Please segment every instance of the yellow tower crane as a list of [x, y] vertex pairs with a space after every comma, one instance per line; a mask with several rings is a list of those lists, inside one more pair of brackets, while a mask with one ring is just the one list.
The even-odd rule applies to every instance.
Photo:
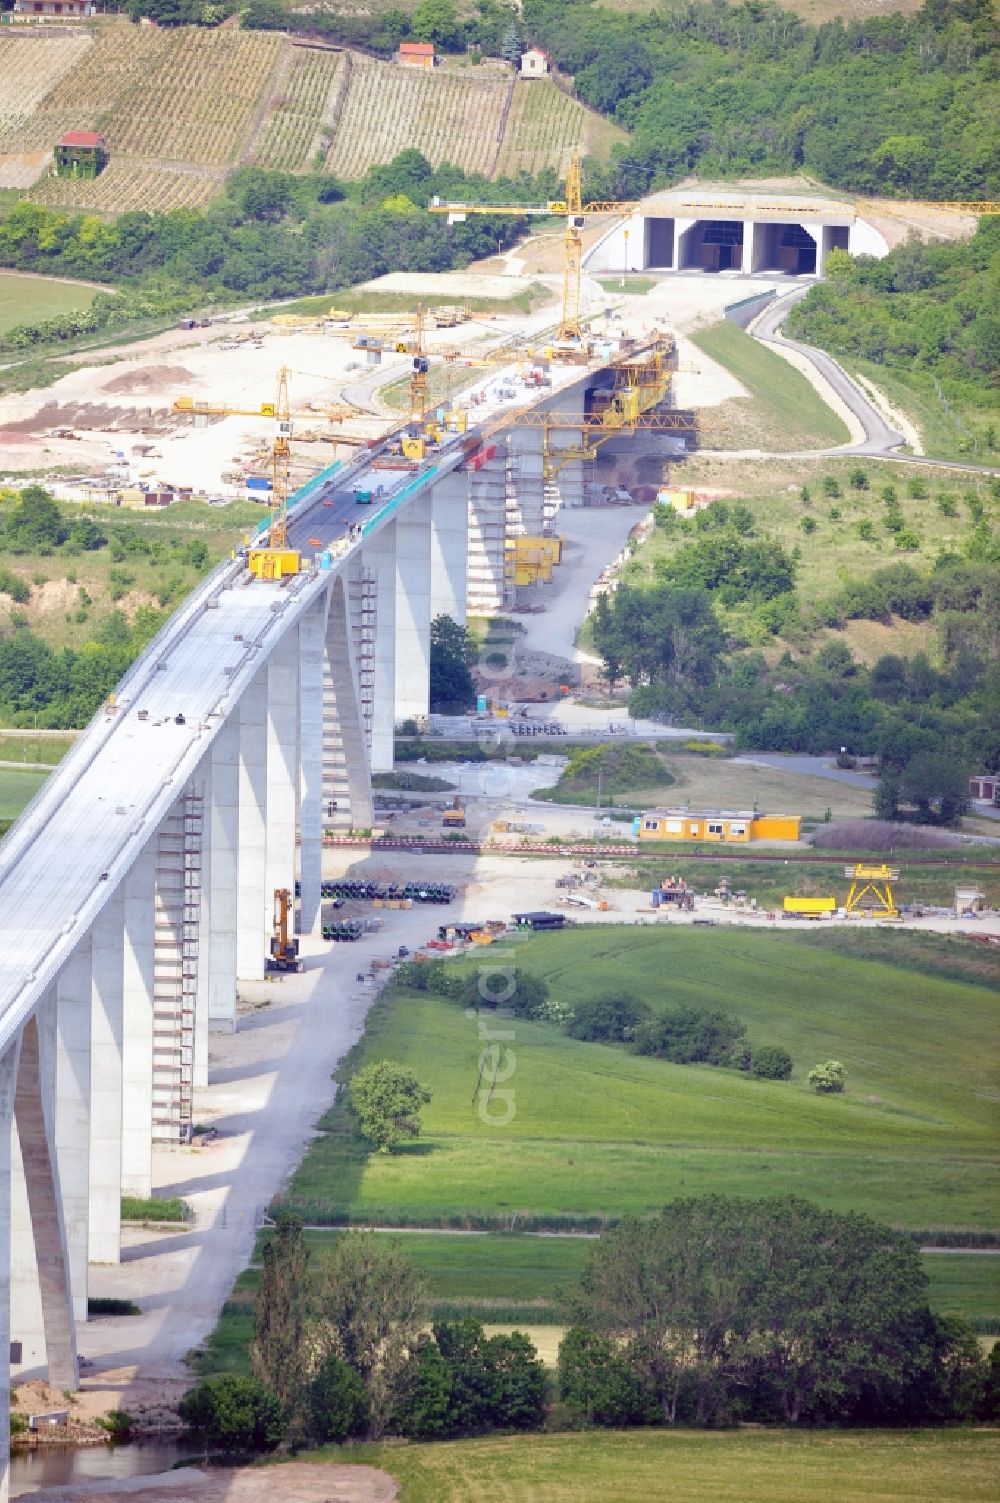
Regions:
[[565, 198], [535, 205], [446, 203], [435, 199], [429, 206], [431, 212], [448, 214], [450, 222], [459, 222], [469, 214], [493, 214], [565, 216], [566, 224], [563, 240], [563, 284], [562, 315], [557, 337], [559, 343], [578, 344], [583, 341], [580, 313], [580, 295], [582, 264], [582, 230], [587, 216], [612, 213], [629, 214], [638, 206], [635, 201], [582, 201], [580, 159], [574, 154], [566, 172]]

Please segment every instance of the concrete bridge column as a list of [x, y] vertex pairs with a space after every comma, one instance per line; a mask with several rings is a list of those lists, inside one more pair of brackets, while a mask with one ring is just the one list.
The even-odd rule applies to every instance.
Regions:
[[466, 621], [467, 597], [469, 475], [463, 469], [443, 477], [433, 490], [431, 500], [432, 521], [431, 542], [431, 620], [442, 613], [464, 626]]
[[207, 861], [203, 890], [199, 978], [199, 994], [204, 989], [208, 1025], [233, 1027], [235, 1021], [238, 873], [240, 823], [240, 713], [238, 707], [220, 730], [211, 748], [211, 774], [206, 792], [204, 845]]
[[[346, 806], [348, 823], [351, 828], [369, 828], [373, 822], [373, 804], [365, 732], [364, 708], [361, 697], [360, 670], [353, 640], [356, 630], [367, 630], [364, 623], [352, 625], [348, 591], [342, 575], [333, 582], [327, 619], [323, 667], [324, 699], [323, 748], [324, 799], [337, 803], [337, 816]], [[392, 750], [390, 725], [389, 755]]]
[[[299, 734], [300, 756], [299, 779], [300, 827], [300, 929], [302, 933], [313, 933], [321, 916], [321, 896], [323, 814], [324, 708], [324, 654], [330, 593], [326, 591], [299, 623]], [[343, 587], [340, 583], [340, 594], [343, 599]]]
[[374, 590], [376, 631], [373, 655], [373, 684], [371, 770], [376, 772], [393, 770], [394, 748], [396, 661], [395, 641], [396, 621], [396, 558], [398, 521], [394, 520], [375, 534], [364, 546], [362, 566], [370, 570], [374, 577]]
[[299, 786], [299, 630], [297, 626], [288, 630], [273, 651], [267, 665], [267, 682], [266, 849], [264, 894], [265, 934], [270, 930], [274, 889], [286, 888], [294, 894], [296, 871], [296, 841]]
[[155, 933], [154, 914], [157, 837], [155, 833], [124, 881], [123, 1025], [122, 1142], [122, 1193], [146, 1198], [152, 1194], [152, 1127]]
[[20, 1202], [20, 1216], [15, 1209], [11, 1253], [12, 1309], [12, 1341], [23, 1343], [20, 1371], [35, 1374], [46, 1366], [49, 1383], [55, 1388], [76, 1390], [79, 1378], [69, 1264], [56, 1142], [57, 994], [54, 986], [37, 1006], [22, 1032], [14, 1108], [18, 1151], [14, 1157], [15, 1176], [14, 1203]]
[[87, 1320], [90, 1194], [92, 963], [92, 941], [90, 933], [78, 945], [56, 980], [57, 1010], [55, 1102], [55, 1136], [74, 1316], [78, 1326]]
[[425, 495], [415, 501], [397, 517], [395, 650], [397, 667], [395, 716], [397, 721], [408, 717], [427, 715], [429, 706], [430, 623], [431, 619], [431, 557], [432, 511], [431, 498]]
[[12, 1180], [13, 1122], [14, 1104], [20, 1048], [20, 1036], [0, 1056], [0, 1503], [7, 1503], [9, 1495], [9, 1439], [11, 1306]]
[[267, 753], [266, 707], [268, 672], [265, 666], [258, 673], [241, 698], [239, 708], [238, 826], [238, 882], [236, 920], [236, 977], [259, 981], [264, 975], [266, 933], [263, 916], [266, 881]]
[[512, 525], [509, 530], [511, 534], [541, 535], [543, 525], [545, 480], [543, 452], [544, 436], [542, 429], [525, 427], [516, 430], [516, 446], [512, 477], [516, 504], [508, 518]]
[[122, 1101], [124, 953], [124, 889], [119, 887], [97, 918], [92, 929], [91, 1109], [90, 1150], [89, 1256], [91, 1263], [115, 1264], [120, 1261], [120, 1203], [122, 1179]]
[[[584, 475], [583, 460], [573, 459], [563, 464], [554, 478], [553, 485], [557, 495], [545, 494], [539, 533], [553, 523], [559, 507], [575, 507], [583, 504]], [[560, 428], [552, 430], [549, 435], [550, 452], [554, 458], [560, 449], [579, 450], [583, 445], [584, 400], [582, 392], [570, 392], [560, 403], [560, 412], [580, 417], [581, 429]]]
[[[208, 1087], [209, 990], [210, 970], [209, 943], [212, 917], [211, 884], [212, 853], [209, 826], [212, 801], [212, 758], [210, 752], [203, 758], [190, 787], [200, 797], [199, 882], [199, 908], [197, 926], [197, 961], [196, 966], [193, 1029], [191, 1044], [191, 1089]], [[185, 970], [191, 962], [187, 953], [190, 924], [185, 917]], [[188, 900], [191, 895], [188, 891], [185, 896]]]

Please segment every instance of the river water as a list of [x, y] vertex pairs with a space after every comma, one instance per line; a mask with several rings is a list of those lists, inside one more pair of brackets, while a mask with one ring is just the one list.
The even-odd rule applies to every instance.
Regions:
[[76, 1447], [47, 1444], [30, 1451], [15, 1451], [11, 1457], [10, 1467], [11, 1499], [28, 1496], [46, 1487], [101, 1480], [122, 1479], [166, 1471], [190, 1454], [190, 1448], [174, 1442], [145, 1441], [115, 1446]]

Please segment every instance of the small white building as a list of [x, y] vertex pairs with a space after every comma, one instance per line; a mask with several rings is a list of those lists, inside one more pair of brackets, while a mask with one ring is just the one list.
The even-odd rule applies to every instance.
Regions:
[[56, 20], [62, 21], [87, 19], [100, 13], [97, 4], [92, 0], [14, 0], [13, 14], [15, 19]]
[[520, 60], [520, 77], [525, 78], [543, 78], [549, 74], [549, 64], [547, 56], [544, 52], [538, 49], [532, 48], [522, 54]]

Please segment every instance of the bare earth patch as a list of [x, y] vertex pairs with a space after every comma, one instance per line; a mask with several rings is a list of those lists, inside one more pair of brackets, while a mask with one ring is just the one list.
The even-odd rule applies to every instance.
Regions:
[[219, 1469], [185, 1468], [144, 1478], [139, 1477], [43, 1490], [33, 1495], [41, 1503], [99, 1503], [128, 1496], [135, 1503], [268, 1503], [277, 1498], [283, 1503], [391, 1503], [398, 1496], [398, 1484], [385, 1472], [366, 1466], [290, 1463], [277, 1469], [271, 1466]]

